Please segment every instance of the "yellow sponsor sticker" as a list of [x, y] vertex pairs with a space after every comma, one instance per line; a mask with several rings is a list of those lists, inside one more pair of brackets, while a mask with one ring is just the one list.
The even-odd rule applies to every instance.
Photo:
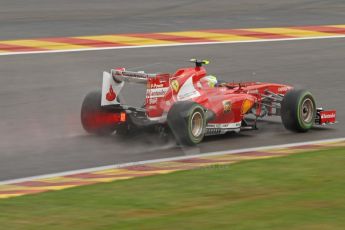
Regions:
[[241, 112], [242, 114], [246, 114], [252, 106], [253, 104], [253, 102], [247, 99], [245, 99], [242, 104]]

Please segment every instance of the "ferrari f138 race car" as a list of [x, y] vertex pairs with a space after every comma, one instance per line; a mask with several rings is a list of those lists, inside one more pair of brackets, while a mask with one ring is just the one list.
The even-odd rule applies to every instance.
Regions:
[[[219, 82], [216, 77], [207, 74], [204, 65], [210, 63], [206, 60], [191, 59], [196, 66], [178, 69], [174, 74], [164, 73], [151, 73], [127, 71], [123, 68], [113, 69], [109, 72], [103, 72], [103, 82], [101, 91], [90, 92], [84, 99], [81, 110], [81, 121], [85, 130], [90, 133], [102, 135], [108, 135], [112, 134], [123, 135], [147, 128], [154, 130], [163, 135], [171, 132], [179, 144], [186, 145], [194, 145], [200, 143], [206, 135], [219, 135], [228, 132], [237, 132], [256, 129], [257, 119], [267, 116], [280, 116], [283, 124], [286, 129], [296, 132], [306, 132], [315, 125], [323, 125], [336, 123], [336, 110], [330, 110], [326, 111], [321, 108], [317, 108], [313, 95], [308, 90], [295, 89], [291, 86], [282, 84], [254, 82]], [[123, 104], [119, 96], [126, 82], [133, 82], [146, 85], [146, 95], [144, 105], [140, 107]], [[254, 118], [249, 122], [247, 118], [250, 114]]]

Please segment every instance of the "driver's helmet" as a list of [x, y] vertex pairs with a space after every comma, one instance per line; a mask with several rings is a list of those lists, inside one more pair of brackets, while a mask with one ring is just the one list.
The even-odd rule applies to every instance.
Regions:
[[204, 84], [202, 85], [207, 84], [207, 86], [211, 88], [215, 87], [218, 82], [217, 78], [215, 76], [211, 75], [208, 75], [202, 78], [201, 79], [200, 81]]

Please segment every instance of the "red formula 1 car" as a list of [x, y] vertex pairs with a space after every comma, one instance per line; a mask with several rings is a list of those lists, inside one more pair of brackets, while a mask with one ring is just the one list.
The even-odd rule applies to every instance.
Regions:
[[[179, 143], [185, 145], [194, 145], [200, 143], [205, 135], [217, 135], [232, 131], [237, 132], [244, 130], [256, 129], [256, 122], [258, 118], [269, 116], [281, 116], [282, 124], [289, 130], [297, 132], [306, 132], [314, 125], [322, 125], [336, 123], [336, 110], [325, 111], [317, 108], [312, 94], [305, 90], [297, 90], [288, 85], [256, 82], [243, 82], [239, 83], [229, 82], [218, 82], [216, 77], [207, 75], [204, 65], [209, 61], [192, 59], [191, 61], [195, 63], [195, 67], [178, 69], [174, 74], [160, 73], [150, 74], [142, 72], [127, 71], [123, 68], [112, 69], [109, 73], [103, 71], [103, 81], [102, 90], [89, 93], [84, 100], [81, 111], [81, 121], [85, 130], [90, 133], [105, 135], [114, 133], [120, 135], [127, 134], [139, 129], [150, 128], [162, 133], [172, 133]], [[146, 96], [144, 105], [140, 107], [122, 104], [119, 95], [124, 85], [127, 81], [145, 84], [146, 88]], [[250, 114], [254, 117], [250, 124], [246, 119]]]

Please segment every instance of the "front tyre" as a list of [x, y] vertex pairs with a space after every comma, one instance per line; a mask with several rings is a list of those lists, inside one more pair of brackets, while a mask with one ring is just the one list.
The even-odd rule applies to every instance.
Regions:
[[81, 122], [84, 129], [89, 133], [100, 135], [109, 135], [115, 131], [115, 125], [107, 121], [109, 116], [111, 116], [111, 112], [108, 111], [101, 107], [101, 96], [102, 96], [100, 91], [94, 91], [87, 94], [82, 104], [81, 113]]
[[194, 102], [188, 101], [181, 101], [183, 102], [178, 102], [173, 105], [168, 114], [167, 120], [168, 124], [174, 135], [179, 144], [192, 146], [197, 144], [201, 142], [205, 134], [206, 126], [206, 120], [204, 108], [198, 104]]
[[313, 125], [315, 120], [316, 112], [316, 107], [314, 98], [311, 93], [305, 90], [291, 90], [285, 95], [281, 104], [281, 118], [284, 125], [286, 129], [296, 132], [307, 132]]

